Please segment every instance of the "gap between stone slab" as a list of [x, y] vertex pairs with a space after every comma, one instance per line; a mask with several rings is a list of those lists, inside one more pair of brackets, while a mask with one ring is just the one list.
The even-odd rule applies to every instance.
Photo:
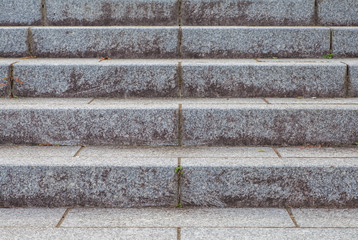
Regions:
[[181, 98], [182, 98], [183, 94], [183, 88], [182, 90], [183, 82], [183, 77], [182, 62], [180, 62], [182, 61], [178, 62], [177, 72], [178, 80], [178, 97]]
[[29, 27], [27, 31], [27, 42], [28, 54], [31, 58], [33, 55], [33, 51], [34, 47], [33, 36], [31, 27]]
[[267, 99], [263, 97], [264, 98], [260, 98], [267, 104], [271, 104]]
[[177, 240], [181, 240], [181, 229], [179, 226], [177, 229]]
[[47, 26], [48, 24], [47, 11], [47, 7], [46, 0], [41, 0], [41, 22], [43, 26]]
[[275, 147], [272, 147], [273, 150], [279, 158], [283, 158], [282, 157], [281, 155]]
[[14, 80], [15, 82], [14, 71], [14, 65], [18, 63], [20, 61], [16, 61], [16, 62], [10, 64], [9, 68], [9, 72], [10, 76], [9, 75], [10, 91], [10, 96], [11, 98], [15, 98], [17, 96], [14, 96], [14, 89], [15, 85]]
[[73, 157], [78, 157], [81, 151], [86, 147], [88, 147], [86, 145], [82, 145], [74, 155]]
[[90, 100], [87, 104], [91, 104], [96, 98], [94, 98]]
[[59, 221], [56, 226], [56, 228], [60, 228], [61, 225], [65, 219], [71, 209], [72, 208], [67, 208]]
[[352, 89], [350, 77], [350, 73], [349, 64], [345, 63], [346, 62], [341, 61], [341, 63], [346, 65], [346, 75], [344, 81], [344, 89], [345, 87], [344, 92], [345, 90], [344, 95], [344, 97], [349, 98], [351, 94], [351, 89]]
[[289, 215], [289, 216], [294, 224], [296, 228], [299, 228], [299, 226], [293, 215], [293, 214], [290, 208], [286, 208], [286, 210]]

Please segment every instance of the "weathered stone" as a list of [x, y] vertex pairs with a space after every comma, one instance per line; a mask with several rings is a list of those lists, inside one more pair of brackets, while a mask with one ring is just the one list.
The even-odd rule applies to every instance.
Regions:
[[0, 59], [0, 97], [9, 97], [11, 93], [11, 89], [10, 72], [10, 65], [15, 62], [15, 60], [9, 59]]
[[182, 14], [184, 25], [224, 25], [228, 26], [243, 25], [251, 25], [258, 26], [262, 25], [273, 26], [282, 25], [286, 26], [290, 25], [299, 26], [314, 25], [314, 0], [277, 0], [273, 1], [265, 0], [261, 1], [253, 0], [231, 0], [227, 1], [211, 0], [183, 0]]
[[344, 26], [342, 25], [351, 26], [358, 26], [358, 5], [356, 0], [318, 0], [318, 25], [331, 25]]
[[329, 28], [317, 27], [183, 27], [182, 49], [183, 56], [187, 58], [235, 58], [290, 57], [320, 57], [329, 52], [330, 46], [330, 32]]
[[77, 25], [100, 26], [131, 25], [177, 25], [177, 20], [178, 10], [177, 1], [173, 0], [138, 0], [134, 1], [128, 0], [119, 1], [113, 0], [68, 0], [64, 1], [50, 0], [46, 0], [47, 12], [48, 21], [50, 25], [57, 25], [73, 26]]
[[313, 146], [291, 147], [282, 147], [276, 148], [277, 152], [283, 157], [290, 158], [342, 158], [358, 158], [358, 152], [356, 147], [346, 147], [334, 148], [328, 147], [330, 148], [318, 146], [316, 145], [317, 146]]
[[38, 57], [49, 57], [56, 58], [61, 57], [68, 58], [99, 57], [122, 58], [170, 58], [177, 57], [178, 27], [34, 27], [32, 30], [34, 43], [33, 54]]
[[107, 60], [99, 62], [99, 59], [63, 59], [59, 60], [55, 59], [36, 59], [32, 60], [22, 61], [15, 66], [14, 72], [14, 76], [22, 80], [19, 82], [15, 82], [14, 91], [15, 95], [21, 97], [174, 97], [178, 96], [177, 62], [166, 60]]
[[40, 228], [49, 227], [55, 227], [65, 212], [65, 209], [61, 208], [53, 209], [35, 208], [25, 209], [14, 209], [0, 208], [0, 217], [1, 219], [0, 224], [0, 228], [19, 228], [36, 227]]
[[332, 48], [334, 56], [335, 57], [358, 57], [358, 27], [334, 27], [331, 29], [332, 33]]
[[106, 227], [110, 228], [117, 227], [150, 227], [154, 228], [163, 227], [171, 228], [178, 227], [243, 227], [247, 226], [254, 227], [268, 227], [272, 226], [279, 227], [292, 227], [294, 226], [290, 218], [285, 209], [246, 209], [228, 208], [222, 209], [206, 208], [174, 209], [158, 208], [130, 209], [72, 209], [61, 226], [66, 227], [74, 227], [78, 228], [89, 227]]
[[350, 145], [358, 139], [358, 105], [354, 104], [349, 105], [321, 104], [270, 104], [264, 105], [246, 104], [214, 104], [183, 104], [183, 144], [188, 145], [298, 145], [314, 144], [331, 145]]
[[127, 103], [117, 100], [115, 104], [108, 105], [105, 100], [103, 101], [98, 100], [98, 104], [91, 104], [76, 102], [70, 98], [58, 103], [44, 99], [36, 100], [35, 103], [27, 103], [26, 98], [22, 98], [19, 104], [15, 104], [11, 101], [4, 100], [0, 106], [0, 115], [1, 143], [26, 144], [43, 144], [47, 143], [65, 145], [79, 145], [83, 144], [102, 145], [175, 145], [178, 143], [177, 130], [177, 120], [178, 105], [170, 103], [166, 104], [162, 101], [161, 105], [146, 105], [138, 103], [134, 100]]
[[290, 60], [280, 60], [265, 62], [261, 61], [239, 60], [228, 61], [220, 60], [214, 60], [203, 62], [199, 60], [195, 60], [191, 61], [187, 60], [182, 62], [183, 94], [186, 97], [289, 97], [296, 97], [300, 96], [311, 97], [343, 97], [345, 92], [346, 64], [335, 62], [330, 62], [322, 63], [318, 60], [313, 60], [305, 62]]
[[73, 228], [66, 229], [62, 228], [25, 228], [21, 229], [15, 228], [6, 228], [4, 229], [0, 229], [0, 235], [2, 236], [2, 240], [6, 240], [23, 239], [27, 240], [36, 239], [49, 239], [53, 240], [74, 239], [99, 240], [115, 239], [118, 240], [144, 240], [142, 239], [151, 240], [177, 240], [177, 229], [166, 229], [144, 228], [87, 228], [83, 229]]
[[350, 240], [355, 239], [358, 234], [358, 229], [330, 229], [324, 228], [318, 229], [288, 228], [222, 228], [221, 229], [215, 228], [182, 228], [181, 231], [181, 240], [206, 240], [229, 239], [252, 240], [275, 240], [279, 239], [292, 240], [320, 240], [324, 239], [329, 240], [334, 240], [338, 239], [343, 240]]
[[80, 148], [80, 146], [41, 146], [11, 145], [0, 145], [0, 151], [3, 156], [26, 157], [26, 156], [39, 157], [73, 157]]
[[358, 186], [358, 159], [337, 158], [317, 159], [308, 158], [256, 159], [241, 158], [233, 159], [218, 158], [194, 159], [183, 158], [181, 162], [183, 169], [183, 174], [181, 178], [181, 199], [184, 206], [205, 206], [228, 207], [286, 207], [290, 206], [297, 207], [355, 207], [358, 202], [358, 196], [356, 190]]
[[0, 57], [20, 57], [27, 56], [29, 55], [28, 51], [27, 40], [27, 28], [25, 27], [0, 27]]
[[349, 72], [348, 79], [349, 85], [350, 83], [348, 90], [350, 98], [351, 97], [358, 97], [358, 59], [342, 59], [342, 63], [343, 62], [348, 65]]
[[0, 198], [1, 206], [10, 207], [43, 207], [88, 206], [117, 207], [174, 206], [177, 200], [176, 196], [177, 184], [174, 170], [177, 165], [177, 158], [118, 158], [54, 157], [22, 157], [0, 156], [0, 183], [1, 187]]
[[358, 209], [292, 209], [292, 212], [295, 219], [300, 227], [339, 227], [343, 228], [358, 227]]
[[42, 6], [41, 4], [41, 0], [0, 0], [0, 26], [9, 26], [32, 25], [41, 25], [41, 20], [42, 16], [41, 11]]

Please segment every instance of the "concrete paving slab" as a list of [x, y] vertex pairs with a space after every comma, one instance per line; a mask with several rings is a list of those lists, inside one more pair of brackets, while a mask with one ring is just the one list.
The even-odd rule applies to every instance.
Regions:
[[338, 228], [336, 227], [349, 228], [358, 228], [358, 209], [307, 209], [301, 208], [303, 209], [292, 209], [292, 212], [295, 219], [300, 227], [331, 227]]
[[22, 231], [18, 228], [38, 227], [39, 228], [54, 228], [58, 223], [65, 212], [66, 209], [62, 208], [55, 208], [51, 209], [41, 208], [20, 208], [16, 209], [6, 208], [0, 208], [0, 231], [2, 230], [1, 228], [17, 228], [16, 231]]
[[230, 227], [242, 227], [246, 226], [263, 227], [275, 226], [279, 227], [292, 227], [294, 226], [285, 209], [243, 209], [235, 208], [217, 209], [213, 208], [185, 209], [187, 208], [179, 209], [149, 208], [145, 209], [72, 209], [61, 226], [66, 227], [134, 227], [138, 226], [145, 227]]
[[184, 240], [212, 240], [221, 239], [234, 240], [238, 239], [242, 240], [274, 240], [278, 239], [287, 240], [319, 240], [323, 239], [332, 240], [338, 239], [351, 240], [355, 240], [358, 233], [358, 229], [290, 229], [264, 228], [246, 229], [220, 228], [222, 229], [214, 228], [183, 228], [181, 231], [181, 239]]
[[103, 239], [134, 240], [140, 240], [144, 239], [153, 240], [177, 240], [177, 229], [136, 228], [120, 228], [122, 229], [114, 228], [89, 228], [81, 229], [75, 228], [71, 229], [53, 228], [49, 229], [33, 228], [24, 228], [22, 229], [0, 229], [0, 235], [3, 240], [32, 240], [30, 239], [46, 240], [50, 239], [55, 240], [78, 239], [99, 240]]

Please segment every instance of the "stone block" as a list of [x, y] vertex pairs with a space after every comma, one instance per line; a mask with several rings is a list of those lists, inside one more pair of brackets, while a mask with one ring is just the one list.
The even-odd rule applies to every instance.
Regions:
[[329, 28], [317, 27], [183, 27], [182, 32], [183, 36], [182, 41], [182, 50], [184, 58], [246, 58], [281, 57], [285, 58], [320, 57], [329, 52], [330, 48], [330, 32]]
[[33, 52], [35, 56], [39, 57], [64, 58], [84, 58], [99, 57], [122, 58], [172, 58], [177, 57], [178, 49], [178, 27], [35, 27], [32, 29], [34, 46]]
[[63, 59], [59, 60], [55, 59], [37, 59], [19, 62], [15, 67], [14, 72], [14, 76], [21, 79], [21, 84], [16, 82], [14, 88], [14, 95], [21, 97], [122, 97], [174, 97], [178, 96], [177, 61], [147, 60], [109, 60], [101, 61], [98, 59]]
[[27, 33], [28, 31], [26, 27], [0, 27], [0, 57], [22, 57], [27, 56], [29, 55], [28, 48], [27, 37]]
[[192, 61], [183, 61], [182, 65], [183, 91], [183, 96], [188, 97], [296, 97], [300, 96], [309, 97], [344, 97], [345, 91], [346, 65], [341, 63], [322, 63], [317, 60], [302, 62], [280, 60], [269, 62], [253, 62], [236, 60], [231, 62], [221, 60], [202, 63], [197, 59]]
[[177, 25], [178, 10], [177, 1], [173, 0], [139, 0], [135, 1], [127, 0], [120, 1], [112, 0], [68, 0], [64, 1], [50, 0], [46, 0], [48, 24], [58, 26], [60, 25], [69, 26], [81, 25], [86, 26], [104, 26], [127, 25]]
[[181, 201], [184, 206], [244, 207], [340, 207], [352, 207], [356, 206], [358, 199], [356, 191], [358, 184], [358, 163], [356, 159], [341, 159], [331, 158], [322, 160], [322, 158], [312, 159], [304, 159], [300, 158], [292, 159], [262, 159], [248, 158], [226, 159], [221, 158], [191, 159], [183, 158], [181, 162], [183, 169], [183, 174], [181, 178]]
[[318, 25], [341, 26], [358, 26], [358, 2], [355, 0], [318, 0]]
[[41, 25], [41, 21], [42, 17], [41, 9], [42, 7], [41, 0], [0, 0], [0, 26], [11, 26], [34, 25]]
[[287, 26], [289, 25], [300, 26], [314, 25], [314, 0], [277, 0], [273, 1], [267, 0], [231, 0], [227, 1], [211, 0], [183, 0], [182, 14], [184, 25], [220, 25], [233, 26], [237, 25], [272, 26], [276, 26], [280, 25]]
[[283, 145], [281, 146], [293, 145], [320, 144], [337, 146], [353, 144], [358, 138], [358, 123], [356, 120], [358, 116], [358, 105], [337, 105], [299, 104], [295, 105], [283, 104], [253, 105], [219, 104], [204, 105], [206, 104], [187, 104], [183, 106], [183, 145], [190, 145]]
[[332, 31], [332, 48], [334, 57], [358, 57], [358, 27], [333, 27], [331, 31]]
[[21, 157], [1, 156], [0, 161], [0, 183], [2, 187], [0, 194], [0, 200], [1, 206], [10, 207], [73, 207], [77, 206], [100, 207], [124, 207], [175, 206], [177, 199], [176, 195], [177, 183], [174, 170], [177, 165], [177, 158], [104, 158], [94, 157], [90, 158], [66, 157]]
[[65, 145], [175, 145], [178, 143], [177, 129], [178, 115], [178, 105], [174, 104], [147, 105], [139, 104], [134, 100], [130, 103], [124, 104], [117, 100], [117, 104], [106, 105], [106, 100], [95, 106], [85, 103], [77, 103], [70, 98], [66, 99], [65, 103], [54, 103], [45, 99], [37, 100], [35, 104], [27, 103], [24, 97], [21, 104], [13, 104], [12, 101], [5, 101], [0, 106], [0, 129], [2, 129], [0, 140], [2, 144], [8, 143], [17, 144], [45, 144], [45, 143]]

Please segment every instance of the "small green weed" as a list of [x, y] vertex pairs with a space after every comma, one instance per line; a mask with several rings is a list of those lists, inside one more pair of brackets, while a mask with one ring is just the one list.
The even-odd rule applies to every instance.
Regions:
[[333, 53], [329, 53], [328, 55], [323, 55], [323, 58], [328, 59], [333, 59], [334, 55], [333, 57]]
[[272, 59], [278, 59], [278, 57], [272, 57]]
[[183, 204], [179, 203], [174, 207], [177, 208], [181, 208], [183, 206], [181, 205]]
[[181, 166], [177, 166], [179, 167], [176, 167], [174, 172], [178, 174], [178, 175], [183, 174], [183, 167]]
[[355, 142], [355, 143], [358, 148], [358, 142]]

